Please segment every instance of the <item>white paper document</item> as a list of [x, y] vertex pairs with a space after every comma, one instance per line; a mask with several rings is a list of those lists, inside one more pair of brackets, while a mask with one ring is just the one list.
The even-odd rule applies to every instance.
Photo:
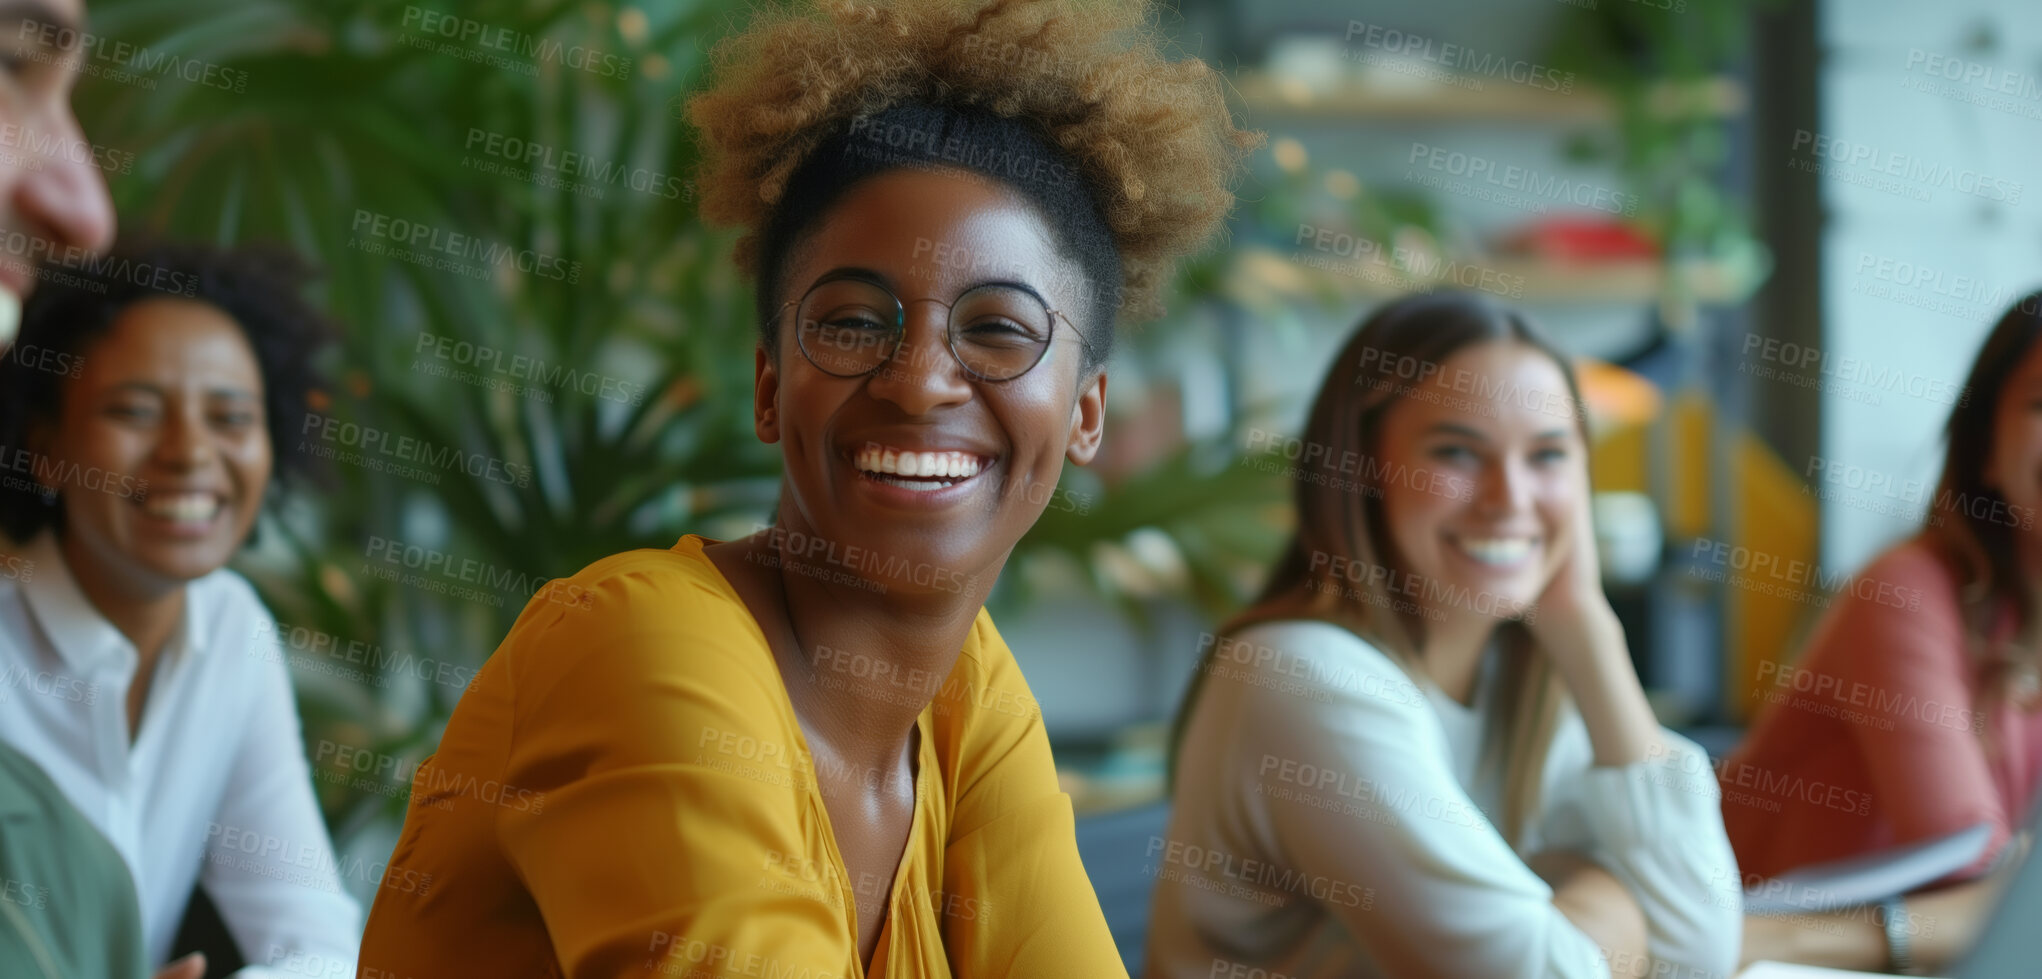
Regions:
[[1903, 894], [1975, 862], [1990, 842], [1991, 825], [1982, 823], [1954, 833], [1902, 847], [1798, 869], [1760, 883], [1744, 892], [1746, 913], [1818, 912], [1878, 902], [1897, 894]]

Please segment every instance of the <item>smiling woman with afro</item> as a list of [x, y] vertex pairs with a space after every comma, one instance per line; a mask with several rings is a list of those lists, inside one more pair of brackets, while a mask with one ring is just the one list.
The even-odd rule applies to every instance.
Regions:
[[670, 547], [614, 554], [540, 591], [463, 697], [433, 757], [419, 767], [406, 823], [371, 914], [359, 962], [366, 975], [488, 974], [851, 977], [1126, 976], [1075, 845], [1070, 799], [1059, 788], [1039, 707], [983, 605], [1013, 547], [1041, 515], [1066, 463], [1087, 465], [1103, 438], [1106, 365], [1116, 324], [1155, 316], [1174, 262], [1213, 239], [1234, 201], [1230, 188], [1260, 137], [1234, 127], [1215, 71], [1197, 60], [1170, 58], [1143, 2], [905, 2], [774, 7], [715, 48], [711, 87], [686, 103], [706, 150], [697, 182], [706, 218], [745, 230], [733, 257], [758, 283], [755, 432], [781, 448], [785, 471], [773, 524], [735, 541], [687, 534]]

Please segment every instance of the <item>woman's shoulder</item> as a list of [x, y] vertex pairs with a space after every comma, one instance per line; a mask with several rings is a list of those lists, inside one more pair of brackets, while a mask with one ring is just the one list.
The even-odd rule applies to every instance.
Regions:
[[592, 562], [572, 575], [547, 582], [530, 598], [523, 616], [555, 609], [560, 613], [592, 612], [590, 625], [625, 624], [633, 629], [680, 619], [701, 628], [742, 626], [753, 623], [749, 612], [733, 588], [702, 549], [701, 540], [691, 535], [670, 548], [641, 548], [615, 553]]
[[[1919, 534], [1896, 543], [1874, 557], [1856, 577], [1870, 579], [1895, 591], [1917, 590], [1929, 593], [1918, 597], [1923, 601], [1939, 601], [1955, 604], [1962, 585], [1960, 570], [1946, 548], [1927, 535]], [[1917, 597], [1910, 593], [1902, 596], [1911, 599]]]
[[[234, 646], [255, 647], [275, 644], [278, 640], [279, 629], [272, 612], [249, 580], [231, 568], [222, 567], [187, 584], [187, 615], [192, 616], [189, 636], [192, 641], [212, 646]], [[262, 657], [273, 661], [282, 670], [282, 657]]]
[[1852, 646], [1860, 640], [1907, 637], [1910, 641], [1961, 635], [1964, 626], [1961, 572], [1946, 551], [1926, 535], [1917, 535], [1886, 549], [1856, 572], [1833, 584], [1836, 593], [1824, 634], [1848, 638]]
[[961, 719], [967, 723], [997, 720], [1025, 725], [1040, 724], [1040, 710], [1012, 652], [997, 629], [989, 612], [981, 607], [951, 673], [935, 689], [932, 700], [939, 724]]
[[703, 539], [695, 535], [686, 535], [669, 548], [636, 548], [611, 554], [593, 561], [563, 580], [582, 585], [585, 589], [612, 582], [632, 581], [678, 589], [686, 593], [699, 592], [705, 598], [735, 597], [726, 580], [705, 552]]
[[1215, 639], [1214, 656], [1245, 665], [1293, 674], [1303, 665], [1343, 672], [1360, 672], [1411, 682], [1407, 673], [1388, 651], [1349, 628], [1326, 620], [1297, 618], [1258, 621]]
[[1381, 718], [1397, 718], [1429, 725], [1431, 707], [1427, 694], [1388, 651], [1344, 626], [1318, 619], [1263, 620], [1211, 639], [1206, 693], [1228, 688], [1247, 701], [1261, 703], [1277, 714], [1310, 713], [1331, 709], [1347, 712], [1360, 707]]
[[224, 613], [268, 615], [268, 609], [251, 582], [232, 568], [224, 566], [188, 582], [187, 597], [196, 599], [202, 608]]
[[572, 575], [547, 582], [530, 599], [492, 660], [502, 659], [524, 684], [551, 683], [567, 671], [613, 673], [620, 682], [643, 683], [662, 676], [689, 683], [715, 682], [736, 673], [755, 679], [776, 672], [748, 608], [701, 550], [700, 539], [690, 537], [668, 549], [636, 549], [603, 557]]

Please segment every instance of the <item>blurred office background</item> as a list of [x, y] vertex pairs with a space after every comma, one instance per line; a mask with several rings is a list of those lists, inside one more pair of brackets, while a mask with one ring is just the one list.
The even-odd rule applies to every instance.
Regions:
[[[1183, 49], [1223, 71], [1245, 124], [1268, 132], [1225, 246], [1182, 270], [1165, 321], [1130, 332], [1113, 366], [1108, 448], [1097, 466], [1074, 470], [1002, 578], [993, 610], [1028, 674], [1080, 810], [1159, 824], [1163, 733], [1204, 633], [1248, 597], [1287, 528], [1288, 484], [1257, 465], [1252, 443], [1296, 430], [1328, 356], [1375, 302], [1452, 275], [1521, 303], [1584, 365], [1595, 418], [1597, 506], [1608, 584], [1661, 718], [1721, 751], [1749, 716], [1759, 665], [1791, 655], [1832, 584], [1917, 523], [1936, 473], [1939, 428], [1982, 334], [2014, 297], [2042, 282], [2042, 189], [2026, 186], [2042, 153], [2042, 7], [2014, 0], [1644, 0], [1364, 2], [1187, 0], [1164, 21]], [[750, 431], [752, 298], [727, 259], [732, 236], [701, 224], [689, 183], [696, 152], [678, 113], [714, 40], [744, 18], [746, 4], [486, 1], [439, 5], [333, 0], [96, 0], [94, 29], [133, 48], [95, 55], [78, 100], [91, 140], [134, 157], [109, 177], [125, 229], [221, 241], [286, 240], [326, 269], [322, 298], [349, 327], [319, 412], [529, 470], [522, 482], [441, 470], [435, 479], [337, 463], [331, 489], [292, 496], [240, 563], [284, 625], [322, 799], [345, 860], [380, 862], [400, 825], [410, 769], [433, 748], [466, 678], [501, 638], [532, 587], [616, 550], [754, 530], [774, 502], [778, 455]], [[471, 236], [534, 258], [451, 270], [394, 259], [378, 220]], [[464, 351], [488, 348], [607, 379], [499, 390], [449, 376]], [[485, 579], [425, 589], [372, 574], [392, 540], [486, 567]], [[1734, 574], [1756, 554], [1821, 570], [1797, 580]], [[572, 151], [609, 179], [551, 179], [544, 165]], [[1102, 895], [1135, 909], [1140, 883], [1095, 867]], [[241, 75], [164, 69], [163, 55]], [[472, 21], [509, 45], [445, 32]], [[344, 874], [365, 903], [376, 882]]]

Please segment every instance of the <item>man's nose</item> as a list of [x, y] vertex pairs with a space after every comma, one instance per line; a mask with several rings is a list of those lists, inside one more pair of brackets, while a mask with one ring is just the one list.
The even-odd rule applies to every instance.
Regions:
[[12, 203], [25, 230], [49, 237], [54, 254], [72, 248], [94, 253], [109, 247], [115, 232], [115, 213], [94, 153], [67, 110], [57, 125], [52, 142], [68, 149], [36, 157], [42, 165], [20, 175]]

